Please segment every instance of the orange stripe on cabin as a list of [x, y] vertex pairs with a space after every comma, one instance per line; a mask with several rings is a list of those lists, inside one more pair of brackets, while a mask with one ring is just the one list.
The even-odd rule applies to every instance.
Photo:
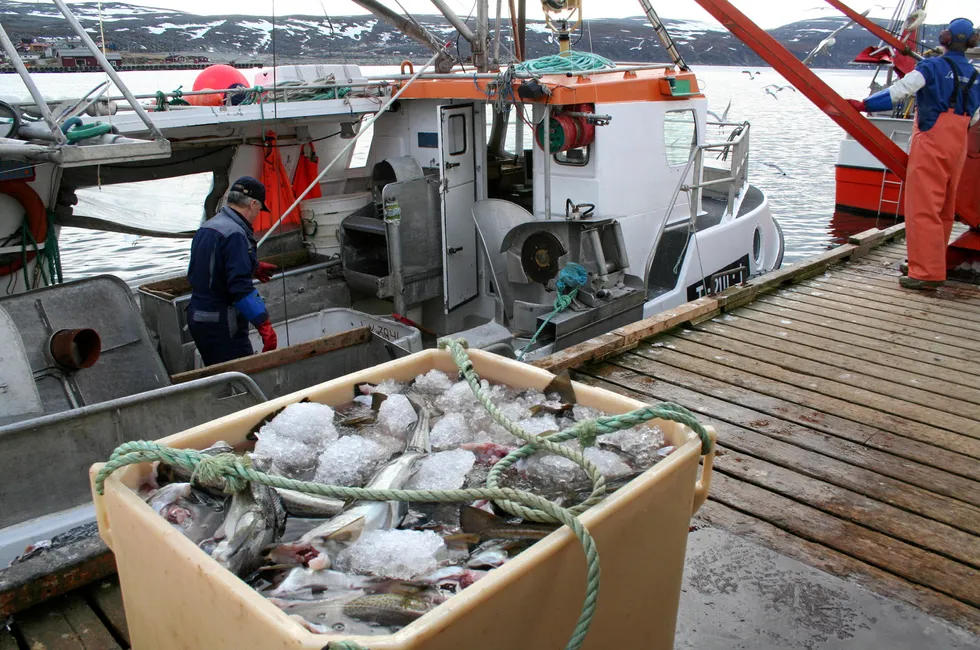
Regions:
[[[540, 100], [532, 100], [525, 103], [549, 103], [555, 105], [564, 105], [582, 103], [612, 103], [650, 101], [674, 101], [705, 97], [700, 93], [676, 97], [669, 94], [668, 73], [678, 80], [689, 80], [692, 89], [700, 89], [695, 74], [690, 72], [675, 72], [662, 68], [639, 70], [607, 70], [585, 75], [544, 75], [538, 81], [552, 90], [551, 97]], [[420, 78], [407, 88], [402, 96], [406, 99], [445, 99], [486, 100], [486, 88], [495, 82], [491, 79], [478, 79], [461, 73], [457, 79], [432, 79]], [[514, 84], [515, 96], [519, 84]]]

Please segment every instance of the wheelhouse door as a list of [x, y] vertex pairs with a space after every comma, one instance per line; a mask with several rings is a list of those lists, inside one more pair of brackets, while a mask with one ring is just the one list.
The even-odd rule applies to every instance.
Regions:
[[440, 117], [439, 143], [442, 202], [443, 261], [445, 308], [447, 312], [478, 295], [476, 231], [472, 215], [472, 210], [476, 197], [474, 129], [474, 111], [473, 104], [439, 107]]

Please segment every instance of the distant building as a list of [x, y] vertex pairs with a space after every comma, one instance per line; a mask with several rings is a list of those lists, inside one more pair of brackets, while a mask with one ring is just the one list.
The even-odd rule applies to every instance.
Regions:
[[[73, 47], [69, 48], [60, 48], [56, 49], [56, 56], [60, 61], [60, 66], [69, 68], [76, 67], [80, 68], [89, 67], [98, 67], [99, 63], [90, 49], [82, 47]], [[105, 55], [106, 59], [116, 68], [120, 65], [122, 58], [121, 54], [114, 52], [107, 52]]]

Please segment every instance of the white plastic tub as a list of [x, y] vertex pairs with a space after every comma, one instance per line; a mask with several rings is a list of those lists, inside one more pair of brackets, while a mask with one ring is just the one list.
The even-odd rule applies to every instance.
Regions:
[[[139, 650], [230, 648], [237, 650], [323, 650], [332, 641], [350, 639], [371, 650], [562, 650], [567, 642], [580, 614], [586, 586], [586, 565], [580, 544], [568, 528], [558, 530], [486, 577], [396, 633], [388, 636], [354, 637], [312, 634], [219, 564], [161, 518], [133, 490], [152, 469], [146, 464], [120, 469], [107, 480], [104, 496], [95, 495], [100, 534], [115, 553], [132, 646]], [[580, 517], [596, 541], [601, 561], [601, 586], [596, 613], [584, 649], [672, 650], [690, 518], [707, 497], [714, 454], [705, 457], [703, 475], [698, 479], [701, 443], [695, 432], [675, 422], [656, 421], [676, 451]], [[222, 439], [244, 450], [248, 432], [268, 414], [304, 398], [334, 406], [350, 401], [356, 383], [393, 379], [406, 381], [433, 368], [455, 374], [456, 368], [447, 352], [428, 350], [276, 399], [162, 440], [171, 447], [204, 449]], [[544, 370], [477, 350], [469, 353], [480, 377], [517, 387], [544, 389], [553, 376]], [[642, 403], [602, 389], [575, 384], [578, 403], [619, 414], [641, 407]], [[93, 484], [100, 465], [91, 471]]]
[[[340, 243], [337, 235], [337, 231], [343, 219], [359, 209], [371, 203], [373, 197], [369, 191], [348, 194], [336, 195], [302, 201], [299, 206], [301, 219], [311, 221], [316, 224], [314, 234], [306, 236], [306, 241], [312, 244], [315, 248], [316, 253], [323, 255], [332, 255], [340, 252]], [[305, 225], [306, 232], [311, 232], [313, 226]]]

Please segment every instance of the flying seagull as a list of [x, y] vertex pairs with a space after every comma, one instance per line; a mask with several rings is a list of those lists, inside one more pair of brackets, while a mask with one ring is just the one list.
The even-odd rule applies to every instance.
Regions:
[[761, 74], [760, 72], [752, 73], [751, 71], [747, 70], [743, 70], [742, 73], [744, 74], [748, 74], [750, 78], [750, 80], [754, 80], [754, 79], [757, 74]]
[[712, 116], [718, 122], [727, 122], [729, 111], [731, 107], [731, 99], [730, 99], [724, 111], [720, 117], [714, 112], [710, 110], [706, 111], [708, 115]]
[[[803, 61], [803, 65], [809, 65], [818, 54], [829, 54], [830, 49], [836, 44], [836, 36], [856, 23], [852, 20], [833, 32], [818, 44], [807, 56]], [[867, 10], [860, 15], [867, 16], [871, 11]]]
[[788, 176], [788, 174], [780, 167], [774, 163], [762, 162], [763, 165], [774, 169], [784, 176]]
[[767, 94], [773, 97], [774, 99], [778, 100], [778, 99], [777, 95], [773, 92], [771, 88], [767, 87], [765, 89], [766, 94]]
[[797, 92], [795, 88], [789, 85], [781, 86], [774, 84], [770, 84], [764, 87], [766, 89], [770, 88], [774, 88], [778, 92], [788, 89], [794, 92]]

